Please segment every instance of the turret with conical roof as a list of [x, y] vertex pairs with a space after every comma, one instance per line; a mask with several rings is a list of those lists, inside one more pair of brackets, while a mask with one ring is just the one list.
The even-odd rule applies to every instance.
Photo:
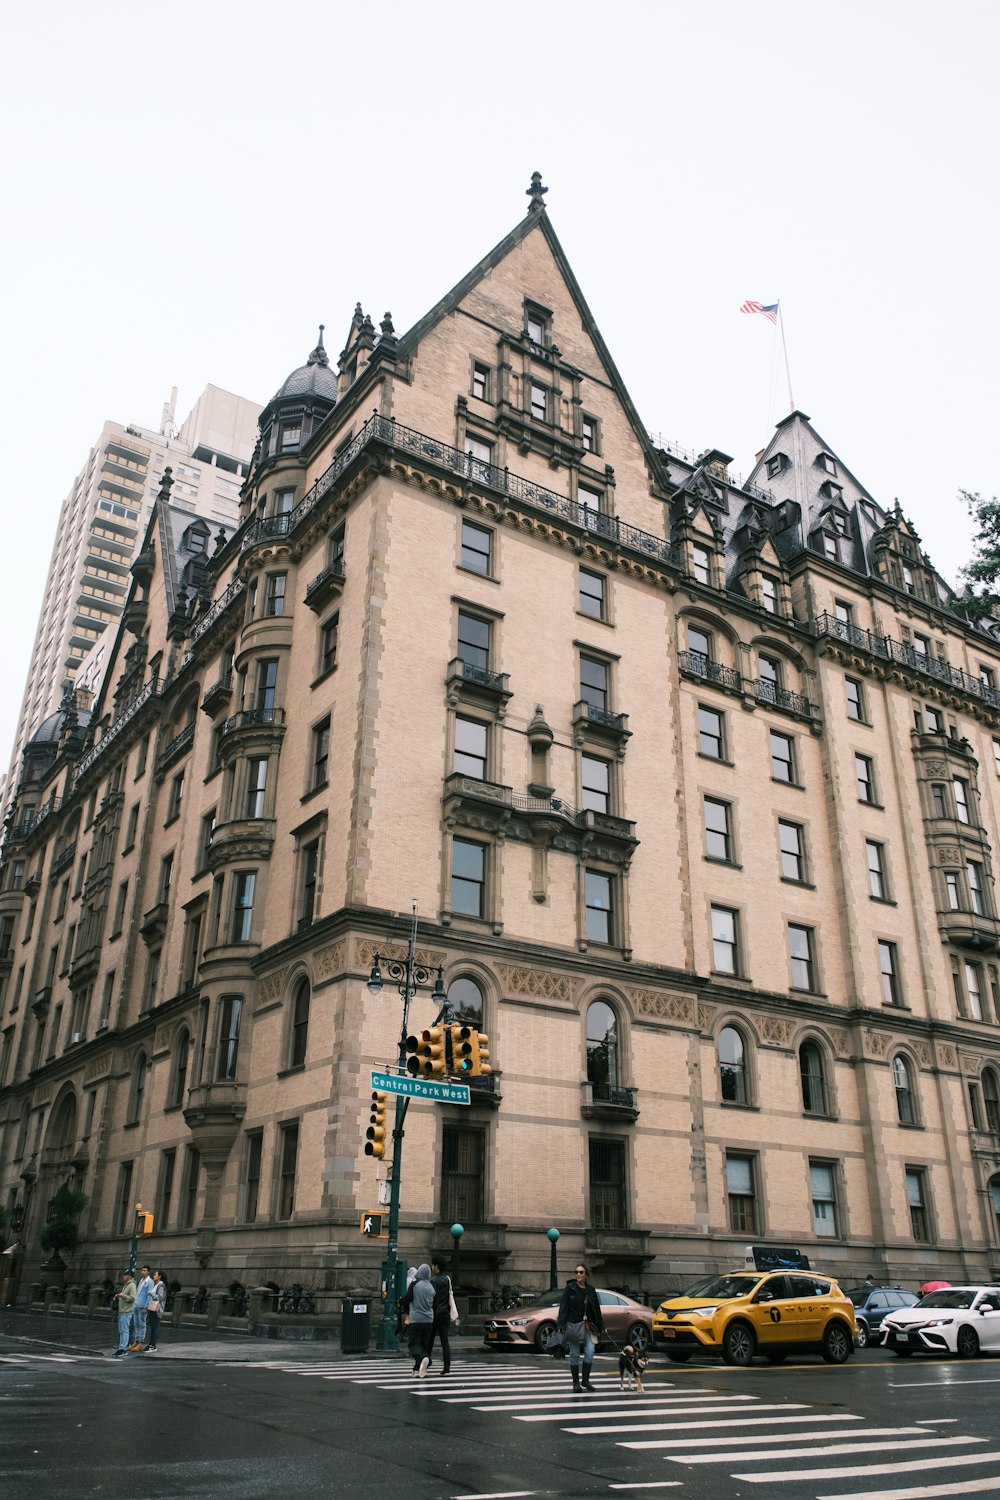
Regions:
[[323, 338], [325, 325], [320, 324], [318, 340], [305, 362], [290, 373], [263, 410], [260, 420], [259, 462], [264, 462], [277, 456], [296, 452], [305, 445], [337, 402], [337, 378], [331, 369]]

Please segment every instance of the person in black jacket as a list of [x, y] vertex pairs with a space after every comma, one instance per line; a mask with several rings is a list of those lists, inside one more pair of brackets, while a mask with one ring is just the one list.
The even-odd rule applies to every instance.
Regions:
[[443, 1360], [442, 1377], [449, 1374], [451, 1360], [449, 1334], [451, 1321], [452, 1293], [451, 1279], [440, 1260], [434, 1259], [431, 1264], [431, 1284], [434, 1289], [433, 1320], [432, 1331], [428, 1347], [428, 1354], [432, 1351], [435, 1336], [440, 1341]]
[[[568, 1348], [574, 1392], [595, 1390], [590, 1380], [595, 1344], [595, 1334], [599, 1338], [604, 1332], [599, 1300], [595, 1288], [589, 1284], [587, 1266], [578, 1263], [574, 1279], [567, 1283], [560, 1302], [557, 1325], [565, 1340]], [[583, 1351], [582, 1383], [579, 1368], [581, 1346]]]

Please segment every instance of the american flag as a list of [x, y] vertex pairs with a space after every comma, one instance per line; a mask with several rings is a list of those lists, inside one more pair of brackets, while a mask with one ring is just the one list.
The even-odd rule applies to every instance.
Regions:
[[741, 306], [740, 311], [744, 313], [760, 313], [769, 319], [774, 325], [777, 321], [779, 304], [764, 305], [757, 301], [745, 301]]

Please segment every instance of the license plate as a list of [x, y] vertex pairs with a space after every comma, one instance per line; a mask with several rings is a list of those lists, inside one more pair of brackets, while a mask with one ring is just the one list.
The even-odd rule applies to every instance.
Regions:
[[909, 1336], [907, 1333], [897, 1332], [895, 1338], [897, 1343], [904, 1344], [909, 1342]]
[[485, 1337], [489, 1340], [494, 1340], [498, 1338], [498, 1334], [495, 1332], [487, 1332]]
[[664, 1338], [670, 1339], [676, 1337], [676, 1330], [672, 1328], [666, 1328], [661, 1331]]

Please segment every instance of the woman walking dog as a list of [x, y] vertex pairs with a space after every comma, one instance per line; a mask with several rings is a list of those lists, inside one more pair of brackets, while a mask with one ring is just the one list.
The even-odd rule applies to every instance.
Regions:
[[[588, 1282], [588, 1271], [585, 1265], [577, 1264], [574, 1280], [567, 1282], [560, 1302], [557, 1324], [568, 1349], [574, 1392], [594, 1392], [595, 1388], [590, 1381], [595, 1345], [595, 1334], [599, 1340], [604, 1330], [597, 1290]], [[579, 1367], [582, 1347], [583, 1354], [582, 1382]]]

